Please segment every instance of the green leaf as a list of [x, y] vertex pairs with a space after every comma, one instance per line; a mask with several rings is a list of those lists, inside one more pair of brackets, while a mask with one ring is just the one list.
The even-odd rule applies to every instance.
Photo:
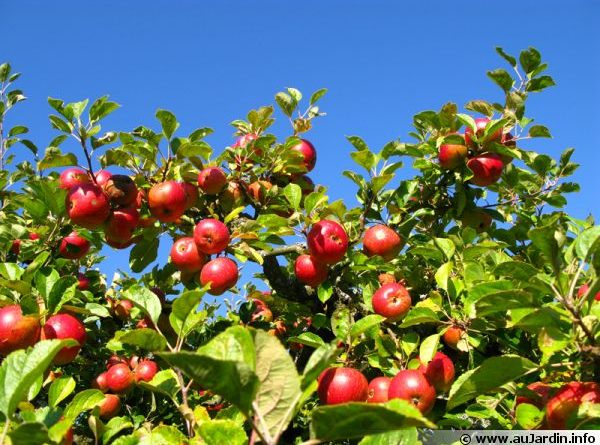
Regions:
[[38, 168], [41, 170], [52, 168], [68, 166], [74, 166], [78, 165], [78, 161], [76, 156], [72, 153], [63, 154], [59, 148], [55, 147], [48, 147], [45, 151], [44, 157], [38, 164]]
[[59, 278], [54, 284], [47, 298], [48, 313], [53, 314], [59, 311], [63, 304], [73, 298], [78, 284], [78, 281], [76, 277], [67, 275]]
[[529, 130], [529, 136], [532, 137], [541, 137], [550, 138], [552, 137], [550, 132], [548, 128], [544, 126], [540, 125], [533, 125]]
[[69, 123], [58, 116], [54, 115], [50, 115], [49, 118], [52, 127], [56, 129], [65, 133], [70, 134], [72, 129], [72, 124]]
[[541, 55], [534, 47], [530, 47], [527, 49], [522, 51], [519, 57], [519, 61], [525, 73], [529, 74], [536, 70], [541, 63]]
[[131, 345], [150, 351], [161, 351], [166, 349], [167, 344], [166, 339], [155, 330], [147, 328], [142, 328], [140, 329], [136, 329], [124, 332], [118, 339], [119, 342]]
[[579, 258], [585, 261], [587, 259], [591, 249], [596, 245], [598, 245], [598, 241], [600, 238], [600, 226], [595, 226], [585, 230], [578, 235], [575, 241], [575, 249]]
[[331, 327], [334, 334], [339, 339], [345, 340], [350, 330], [353, 321], [352, 317], [348, 308], [344, 306], [339, 306], [333, 313], [331, 319]]
[[34, 383], [45, 371], [49, 366], [57, 353], [65, 346], [74, 346], [78, 343], [75, 340], [70, 339], [66, 340], [43, 340], [37, 343], [32, 349], [27, 352], [24, 350], [18, 350], [10, 354], [4, 359], [0, 368], [0, 410], [7, 417], [11, 417], [14, 413], [17, 407], [18, 403], [26, 399], [29, 389]]
[[529, 92], [536, 92], [541, 91], [544, 89], [555, 85], [553, 78], [549, 76], [541, 76], [536, 78], [531, 79], [528, 83], [526, 89]]
[[73, 377], [69, 376], [63, 376], [54, 380], [51, 385], [48, 391], [48, 403], [51, 407], [55, 407], [62, 401], [70, 395], [75, 389], [76, 383]]
[[366, 436], [360, 441], [358, 445], [413, 445], [418, 443], [418, 436], [416, 428], [409, 428], [380, 434]]
[[34, 445], [45, 444], [49, 442], [47, 427], [43, 423], [37, 422], [24, 422], [16, 426], [13, 430], [8, 433], [12, 444], [17, 445]]
[[495, 390], [505, 384], [516, 380], [538, 367], [531, 360], [514, 355], [503, 355], [505, 356], [492, 357], [487, 359], [477, 368], [461, 375], [455, 382], [450, 390], [447, 408], [449, 410], [473, 399], [479, 395]]
[[180, 390], [179, 384], [177, 379], [177, 375], [173, 369], [168, 369], [157, 372], [151, 381], [147, 382], [141, 381], [138, 384], [145, 389], [165, 395], [173, 400], [177, 402], [176, 397]]
[[485, 101], [481, 100], [475, 100], [469, 102], [465, 105], [465, 109], [477, 112], [489, 117], [490, 117], [494, 114], [494, 110], [491, 104]]
[[544, 418], [544, 412], [539, 410], [536, 406], [528, 403], [520, 403], [517, 407], [515, 411], [515, 415], [518, 425], [523, 429], [529, 430], [538, 428], [541, 425]]
[[475, 302], [475, 309], [478, 316], [483, 316], [499, 312], [506, 312], [510, 309], [530, 307], [534, 307], [539, 305], [537, 298], [531, 293], [521, 290], [516, 289], [512, 290], [500, 291], [484, 295]]
[[203, 297], [205, 292], [200, 290], [201, 291], [186, 291], [173, 301], [172, 306], [172, 311], [169, 315], [169, 321], [174, 330], [180, 337], [185, 338], [206, 316], [204, 312], [197, 312], [197, 309]]
[[132, 272], [138, 273], [142, 271], [151, 263], [156, 260], [159, 244], [159, 237], [148, 239], [144, 239], [133, 247], [130, 253], [130, 257], [129, 262]]
[[293, 183], [289, 183], [284, 189], [283, 191], [286, 198], [290, 204], [295, 210], [299, 209], [302, 196], [302, 192], [301, 187], [297, 184]]
[[327, 88], [323, 88], [314, 92], [311, 96], [310, 101], [310, 105], [313, 105], [328, 92]]
[[179, 124], [174, 114], [167, 110], [157, 110], [155, 117], [160, 121], [163, 133], [167, 139], [171, 139], [174, 133], [179, 126]]
[[205, 345], [198, 349], [198, 353], [212, 357], [216, 359], [242, 362], [249, 366], [250, 369], [254, 371], [256, 365], [256, 361], [253, 340], [249, 330], [241, 326], [235, 326], [229, 328], [215, 337]]
[[89, 116], [91, 121], [98, 121], [104, 118], [121, 106], [117, 103], [108, 101], [108, 96], [103, 96], [105, 97], [98, 98], [91, 106], [89, 110]]
[[500, 47], [496, 47], [496, 52], [508, 62], [512, 67], [516, 67], [517, 66], [517, 62], [516, 58], [508, 54]]
[[156, 325], [162, 310], [161, 302], [156, 294], [147, 288], [137, 284], [135, 284], [124, 291], [121, 298], [127, 299], [134, 303], [138, 307], [142, 309], [149, 316]]
[[418, 409], [405, 400], [396, 399], [384, 404], [350, 403], [338, 405], [320, 406], [312, 412], [311, 436], [324, 442], [362, 437], [367, 435], [384, 433], [415, 426], [428, 427], [433, 427], [432, 423], [421, 415]]
[[551, 227], [541, 227], [529, 231], [528, 235], [533, 245], [543, 253], [551, 263], [555, 271], [560, 270], [560, 265], [561, 261], [560, 254], [560, 250], [556, 239], [555, 238], [555, 230]]
[[275, 98], [276, 102], [285, 114], [289, 117], [291, 117], [296, 106], [296, 102], [292, 98], [291, 96], [285, 93], [281, 92], [276, 94]]
[[317, 289], [317, 296], [319, 300], [323, 303], [327, 302], [332, 296], [333, 294], [333, 288], [330, 282], [326, 281], [326, 282], [321, 284]]
[[506, 92], [509, 92], [514, 84], [514, 80], [506, 70], [502, 69], [497, 69], [492, 71], [487, 72], [488, 77], [494, 81], [498, 85]]
[[350, 336], [354, 338], [359, 336], [371, 328], [377, 326], [383, 322], [386, 318], [383, 316], [376, 314], [370, 314], [357, 321], [353, 324], [350, 330]]
[[528, 282], [531, 278], [539, 273], [539, 270], [534, 267], [531, 264], [519, 261], [508, 261], [501, 263], [495, 267], [493, 271], [494, 275], [503, 277], [507, 277], [513, 279]]
[[369, 171], [376, 165], [378, 161], [375, 155], [371, 151], [367, 150], [362, 150], [364, 151], [359, 151], [351, 152], [350, 156], [356, 163], [364, 168]]
[[199, 429], [199, 434], [203, 441], [207, 445], [221, 445], [225, 444], [232, 445], [245, 445], [248, 443], [248, 439], [243, 428], [231, 420], [214, 420], [202, 423]]
[[109, 420], [104, 426], [102, 434], [102, 443], [107, 444], [120, 433], [124, 430], [133, 428], [135, 426], [125, 417], [114, 417]]
[[327, 368], [335, 359], [341, 350], [335, 345], [326, 344], [318, 347], [311, 355], [304, 369], [301, 386], [302, 390], [304, 390], [316, 381], [321, 372]]
[[260, 382], [259, 388], [253, 403], [254, 413], [260, 417], [261, 421], [258, 425], [263, 434], [267, 437], [278, 438], [290, 422], [295, 412], [295, 408], [301, 396], [300, 381], [294, 362], [289, 354], [278, 339], [264, 331], [257, 330], [254, 337], [256, 356], [256, 374]]
[[297, 336], [288, 338], [288, 342], [297, 343], [309, 346], [313, 348], [317, 348], [326, 344], [317, 334], [310, 332], [304, 332]]
[[437, 314], [431, 309], [427, 307], [413, 307], [406, 316], [400, 326], [402, 328], [418, 325], [426, 323], [435, 323], [439, 322], [439, 318]]
[[422, 362], [426, 363], [430, 362], [433, 358], [437, 350], [439, 344], [440, 336], [439, 334], [433, 334], [423, 340], [420, 346], [419, 351], [419, 357]]
[[364, 140], [358, 136], [346, 136], [346, 139], [359, 151], [369, 151], [369, 147], [368, 146]]

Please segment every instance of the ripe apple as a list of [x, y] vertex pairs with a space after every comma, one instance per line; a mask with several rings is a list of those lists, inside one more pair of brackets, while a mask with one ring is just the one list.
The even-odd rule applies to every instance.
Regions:
[[133, 180], [129, 176], [117, 174], [119, 175], [112, 175], [103, 186], [104, 191], [112, 203], [122, 206], [128, 206], [136, 202], [138, 195], [138, 190]]
[[105, 240], [106, 244], [114, 248], [115, 249], [125, 249], [129, 247], [137, 241], [140, 237], [133, 238], [126, 241], [120, 241], [114, 240], [111, 238], [107, 236], [105, 236]]
[[436, 391], [443, 393], [448, 391], [452, 385], [455, 375], [455, 369], [452, 360], [445, 354], [437, 351], [432, 360], [428, 364], [422, 363], [418, 369], [428, 380], [434, 387]]
[[67, 236], [62, 239], [59, 246], [59, 253], [63, 258], [72, 259], [79, 259], [86, 255], [90, 248], [90, 242], [86, 239], [81, 236], [75, 231], [73, 231]]
[[440, 166], [444, 169], [454, 169], [463, 165], [467, 157], [468, 151], [467, 147], [465, 145], [457, 144], [442, 144], [439, 148], [439, 153], [438, 157]]
[[348, 247], [348, 237], [343, 227], [337, 222], [330, 220], [322, 220], [313, 225], [307, 237], [309, 252], [316, 260], [324, 264], [333, 264], [339, 262], [344, 256]]
[[236, 263], [230, 259], [225, 257], [219, 257], [210, 261], [203, 266], [200, 275], [200, 281], [202, 286], [206, 286], [210, 282], [209, 294], [217, 296], [222, 294], [227, 290], [233, 287], [237, 282], [239, 273]]
[[112, 175], [109, 171], [105, 170], [100, 170], [96, 172], [95, 171], [94, 175], [96, 182], [96, 184], [102, 187], [105, 185], [112, 176]]
[[230, 234], [227, 226], [218, 220], [209, 218], [199, 221], [194, 228], [194, 239], [199, 251], [205, 254], [216, 254], [221, 252], [226, 249], [230, 241]]
[[466, 335], [465, 331], [461, 328], [457, 326], [450, 326], [444, 333], [442, 338], [447, 346], [453, 349], [457, 349], [457, 345], [462, 338]]
[[109, 215], [110, 211], [110, 207], [108, 199], [100, 187], [94, 184], [90, 183], [76, 186], [70, 189], [66, 198], [66, 208], [70, 219], [74, 223], [89, 229], [94, 229], [99, 227], [105, 222]]
[[305, 167], [307, 172], [309, 172], [313, 170], [316, 164], [317, 158], [317, 153], [312, 143], [305, 139], [301, 139], [299, 143], [293, 146], [291, 149], [300, 153], [303, 157], [303, 163]]
[[479, 233], [483, 232], [489, 228], [493, 222], [492, 217], [488, 212], [481, 208], [472, 208], [464, 211], [461, 217], [462, 225], [473, 228]]
[[200, 172], [198, 176], [198, 184], [201, 190], [206, 194], [211, 195], [215, 195], [220, 193], [224, 189], [227, 184], [227, 178], [224, 172], [220, 168], [216, 167], [207, 167]]
[[[582, 298], [588, 291], [589, 290], [589, 286], [588, 284], [584, 284], [578, 288], [577, 296], [578, 298]], [[600, 301], [600, 291], [598, 291], [595, 296], [594, 299], [596, 301]]]
[[77, 277], [78, 279], [78, 288], [81, 292], [82, 291], [88, 290], [90, 285], [90, 281], [88, 277], [83, 273], [78, 273]]
[[86, 338], [86, 332], [83, 323], [73, 316], [65, 313], [59, 313], [47, 319], [42, 331], [42, 339], [75, 339], [79, 344], [75, 346], [62, 348], [54, 359], [54, 363], [58, 365], [63, 365], [72, 362], [78, 354], [81, 348], [85, 344]]
[[486, 153], [472, 157], [467, 163], [467, 167], [472, 171], [474, 175], [470, 182], [478, 186], [485, 187], [497, 182], [501, 177], [504, 165], [501, 157], [494, 153]]
[[388, 261], [394, 259], [400, 251], [402, 247], [402, 239], [395, 231], [386, 225], [378, 224], [367, 229], [364, 234], [363, 245], [365, 253], [370, 257], [378, 255]]
[[515, 403], [515, 408], [519, 405], [523, 403], [527, 403], [535, 406], [541, 410], [546, 404], [555, 389], [551, 386], [540, 382], [535, 382], [528, 385], [527, 389], [535, 393], [538, 396], [534, 398], [527, 396], [517, 396]]
[[221, 205], [227, 210], [231, 210], [235, 208], [240, 207], [245, 205], [244, 193], [239, 183], [232, 181], [228, 183], [227, 187], [224, 191], [220, 193], [219, 197], [219, 201]]
[[119, 413], [121, 407], [121, 403], [119, 397], [113, 394], [105, 394], [104, 399], [99, 405], [100, 410], [99, 417], [106, 420], [111, 418], [115, 416]]
[[102, 372], [102, 373], [95, 377], [92, 382], [92, 387], [96, 389], [98, 389], [103, 392], [107, 392], [109, 389], [107, 377], [107, 372]]
[[385, 377], [376, 377], [369, 383], [368, 388], [368, 394], [367, 403], [384, 403], [388, 401], [388, 397], [389, 387], [391, 382], [391, 378]]
[[120, 393], [125, 392], [131, 388], [135, 381], [135, 377], [129, 366], [125, 364], [117, 364], [110, 367], [106, 373], [106, 378], [109, 389], [114, 392]]
[[[487, 118], [475, 118], [476, 128], [476, 135], [479, 139], [482, 137], [485, 131], [487, 125], [491, 120]], [[495, 142], [500, 142], [503, 134], [502, 128], [496, 130], [493, 134], [489, 135], [484, 141], [482, 141], [481, 145], [485, 146], [487, 143], [497, 141]], [[468, 147], [474, 149], [478, 148], [478, 144], [473, 141], [471, 137], [473, 134], [473, 130], [468, 126], [465, 131], [465, 142]]]
[[29, 315], [23, 315], [21, 307], [18, 303], [0, 308], [0, 354], [5, 356], [14, 351], [32, 346], [39, 340], [41, 327], [38, 317]]
[[417, 370], [413, 369], [409, 369], [399, 371], [390, 383], [388, 395], [389, 399], [399, 398], [407, 401], [411, 403], [415, 406], [424, 414], [428, 413], [432, 408], [435, 402], [436, 397], [436, 393], [434, 388], [423, 374]]
[[[16, 239], [12, 243], [10, 251], [15, 255], [19, 255], [22, 241], [20, 240], [22, 239]], [[39, 234], [35, 233], [31, 232], [33, 233], [29, 233], [29, 240], [34, 241], [39, 240], [40, 238]]]
[[118, 364], [124, 364], [128, 365], [128, 363], [127, 359], [121, 356], [117, 355], [111, 355], [107, 361], [106, 368], [107, 370], [114, 366]]
[[365, 402], [368, 397], [368, 382], [364, 375], [359, 371], [355, 369], [346, 367], [332, 367], [323, 371], [318, 378], [318, 393], [321, 403], [328, 405], [332, 405], [350, 402]]
[[78, 168], [71, 167], [66, 169], [60, 174], [59, 183], [59, 187], [63, 189], [68, 190], [76, 186], [91, 182], [91, 179], [87, 172]]
[[272, 183], [266, 180], [257, 180], [249, 185], [247, 189], [248, 195], [254, 200], [260, 203], [264, 204], [266, 200], [266, 193], [273, 187]]
[[180, 271], [190, 273], [195, 273], [200, 271], [207, 260], [206, 255], [199, 252], [193, 237], [184, 237], [175, 241], [171, 249], [170, 255], [171, 261]]
[[594, 382], [570, 382], [563, 386], [548, 402], [546, 406], [546, 419], [549, 429], [567, 429], [567, 424], [570, 418], [576, 415], [579, 407], [582, 403], [600, 403], [600, 386]]
[[383, 285], [373, 294], [372, 301], [373, 309], [375, 313], [384, 316], [390, 321], [396, 321], [404, 317], [409, 310], [412, 302], [408, 290], [400, 283], [395, 282]]
[[149, 360], [141, 360], [137, 365], [134, 370], [135, 378], [136, 382], [143, 381], [148, 382], [152, 380], [155, 375], [158, 371], [158, 366], [155, 361]]
[[167, 181], [154, 185], [150, 190], [148, 196], [148, 203], [151, 214], [162, 222], [173, 222], [182, 216], [186, 209], [186, 204], [188, 204], [188, 196], [182, 183], [175, 181]]
[[327, 265], [322, 264], [317, 261], [310, 255], [302, 254], [295, 260], [295, 274], [297, 279], [301, 282], [313, 288], [317, 287], [325, 281], [328, 277], [328, 269]]
[[389, 273], [382, 273], [378, 275], [378, 281], [381, 286], [392, 283], [396, 283], [396, 279], [394, 275]]
[[130, 317], [132, 308], [133, 310], [134, 304], [130, 300], [124, 299], [113, 300], [113, 310], [116, 316], [122, 320], [127, 321]]
[[123, 208], [111, 211], [109, 216], [105, 223], [104, 230], [106, 238], [115, 243], [124, 243], [132, 239], [134, 230], [137, 228], [139, 220], [139, 213], [137, 209], [130, 207]]

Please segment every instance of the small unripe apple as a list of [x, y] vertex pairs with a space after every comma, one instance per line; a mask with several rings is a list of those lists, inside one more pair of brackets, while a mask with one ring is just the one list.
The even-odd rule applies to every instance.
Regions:
[[141, 360], [137, 365], [134, 370], [135, 378], [136, 382], [143, 381], [148, 382], [152, 380], [155, 375], [158, 371], [158, 366], [155, 361], [149, 360]]
[[504, 164], [500, 156], [494, 153], [485, 153], [471, 158], [467, 163], [467, 167], [472, 171], [474, 176], [470, 180], [470, 182], [478, 186], [484, 187], [493, 184], [499, 180], [503, 172]]
[[186, 209], [188, 202], [188, 196], [182, 183], [175, 181], [166, 181], [155, 185], [151, 188], [148, 194], [148, 205], [152, 215], [162, 222], [174, 222], [182, 216]]
[[59, 183], [59, 187], [65, 190], [69, 190], [74, 187], [80, 185], [91, 182], [91, 179], [87, 172], [78, 168], [71, 167], [66, 169], [60, 174]]
[[[578, 298], [582, 298], [588, 291], [589, 290], [589, 286], [588, 284], [584, 284], [578, 288], [577, 296]], [[599, 291], [595, 294], [594, 299], [596, 301], [600, 301], [600, 291]]]
[[454, 169], [463, 165], [467, 157], [468, 151], [467, 147], [465, 145], [455, 144], [442, 144], [439, 148], [439, 153], [438, 157], [440, 166], [444, 169]]
[[338, 262], [345, 256], [348, 246], [348, 237], [343, 227], [337, 222], [330, 220], [322, 220], [313, 225], [307, 237], [309, 251], [315, 260], [324, 264], [333, 264]]
[[303, 157], [303, 163], [305, 167], [307, 172], [309, 172], [313, 170], [316, 164], [317, 158], [317, 153], [312, 143], [305, 139], [301, 139], [299, 143], [293, 146], [291, 149], [300, 153]]
[[383, 285], [373, 294], [372, 303], [374, 312], [385, 317], [391, 321], [396, 321], [404, 317], [409, 310], [412, 302], [409, 292], [402, 284], [394, 282]]
[[442, 393], [448, 391], [454, 382], [455, 370], [452, 360], [446, 355], [441, 352], [436, 352], [432, 360], [427, 364], [422, 363], [418, 369], [418, 370], [424, 374], [437, 391]]
[[442, 338], [447, 346], [453, 349], [457, 349], [457, 345], [462, 338], [466, 335], [465, 331], [461, 328], [457, 326], [450, 326], [444, 333]]
[[359, 371], [355, 369], [346, 367], [337, 367], [324, 370], [320, 375], [318, 379], [318, 387], [317, 391], [321, 402], [326, 405], [332, 405], [350, 402], [365, 402], [368, 397], [368, 382], [364, 375]]
[[535, 382], [528, 385], [526, 388], [534, 393], [538, 396], [533, 398], [529, 396], [517, 396], [515, 403], [515, 408], [519, 405], [523, 403], [527, 403], [535, 406], [539, 409], [543, 409], [555, 389], [551, 386], [540, 382]]
[[482, 208], [472, 208], [464, 211], [461, 217], [461, 221], [464, 226], [470, 227], [475, 229], [479, 233], [483, 232], [489, 228], [492, 224], [493, 220], [491, 215]]
[[256, 201], [263, 204], [266, 202], [266, 193], [273, 187], [272, 183], [266, 180], [257, 180], [249, 185], [247, 189], [249, 195]]
[[548, 402], [546, 406], [546, 419], [549, 429], [566, 429], [570, 418], [576, 414], [579, 408], [582, 403], [600, 403], [600, 386], [594, 382], [570, 382], [563, 386]]
[[99, 405], [100, 411], [99, 416], [103, 419], [107, 420], [115, 416], [119, 413], [121, 407], [121, 403], [119, 397], [113, 394], [105, 394], [104, 399]]
[[[491, 120], [488, 118], [475, 118], [476, 128], [476, 135], [479, 139], [482, 137], [485, 131], [487, 125]], [[503, 130], [500, 128], [490, 135], [484, 140], [479, 143], [484, 146], [491, 142], [500, 142], [503, 134]], [[468, 126], [465, 131], [465, 142], [467, 146], [473, 149], [478, 148], [478, 145], [472, 140], [473, 130]]]
[[298, 257], [295, 262], [295, 274], [297, 279], [301, 282], [312, 287], [317, 287], [327, 279], [328, 275], [328, 269], [327, 265], [322, 264], [317, 261], [310, 255], [303, 254]]
[[228, 183], [227, 187], [224, 191], [220, 193], [219, 197], [219, 201], [221, 205], [227, 210], [231, 210], [235, 208], [240, 207], [245, 205], [244, 197], [244, 193], [239, 183], [232, 181]]
[[72, 259], [79, 259], [86, 255], [90, 248], [90, 242], [86, 239], [81, 236], [75, 231], [73, 231], [67, 236], [62, 239], [59, 248], [59, 253], [63, 258]]
[[138, 189], [134, 182], [129, 176], [117, 174], [119, 175], [112, 175], [103, 187], [104, 191], [112, 203], [122, 206], [128, 206], [134, 203], [138, 197]]
[[0, 308], [0, 355], [5, 356], [14, 351], [32, 346], [39, 340], [41, 327], [38, 317], [29, 315], [23, 315], [22, 310], [20, 305], [15, 304]]
[[188, 273], [195, 273], [200, 271], [207, 260], [206, 255], [200, 252], [199, 251], [193, 237], [183, 237], [176, 240], [171, 249], [170, 255], [171, 261], [180, 271]]
[[104, 226], [105, 237], [115, 243], [124, 243], [131, 240], [134, 230], [137, 228], [139, 220], [139, 213], [137, 209], [130, 207], [128, 207], [111, 211], [110, 215], [107, 220]]
[[376, 377], [369, 383], [368, 388], [368, 394], [367, 403], [384, 403], [388, 401], [388, 395], [389, 387], [391, 382], [391, 378], [385, 377]]
[[108, 181], [112, 176], [112, 175], [113, 174], [106, 170], [100, 170], [96, 172], [94, 174], [97, 186], [103, 187]]
[[110, 207], [108, 199], [101, 188], [94, 184], [90, 183], [76, 186], [70, 189], [67, 195], [65, 203], [68, 215], [72, 222], [88, 229], [94, 229], [99, 227], [105, 222], [109, 215], [110, 211]]
[[53, 362], [58, 365], [63, 365], [72, 362], [78, 354], [81, 348], [85, 344], [86, 338], [86, 332], [83, 323], [73, 316], [65, 313], [60, 313], [49, 317], [43, 327], [41, 335], [42, 339], [73, 339], [77, 341], [78, 345], [70, 347], [65, 347], [61, 349], [55, 357]]
[[215, 219], [204, 219], [197, 223], [194, 229], [194, 239], [199, 251], [205, 254], [216, 254], [221, 252], [226, 249], [230, 241], [230, 233], [225, 224]]
[[223, 170], [217, 167], [207, 167], [200, 172], [198, 176], [198, 184], [201, 190], [206, 194], [211, 195], [215, 195], [220, 193], [224, 189], [227, 184], [227, 178]]
[[107, 392], [109, 389], [107, 378], [107, 372], [102, 372], [102, 373], [95, 377], [92, 382], [92, 387], [96, 389], [98, 389], [103, 392]]
[[90, 283], [90, 281], [88, 277], [83, 273], [78, 273], [77, 277], [78, 281], [78, 286], [77, 286], [80, 291], [84, 291], [89, 289]]
[[109, 389], [114, 392], [120, 393], [128, 391], [133, 385], [135, 381], [135, 377], [129, 366], [125, 364], [116, 364], [108, 369], [106, 372], [106, 378]]
[[391, 382], [389, 388], [388, 395], [389, 399], [399, 398], [407, 401], [411, 403], [415, 406], [424, 414], [428, 413], [432, 408], [435, 403], [436, 395], [435, 389], [421, 372], [413, 369], [406, 369], [398, 372]]
[[379, 255], [388, 261], [394, 259], [400, 251], [402, 247], [402, 239], [395, 231], [386, 225], [378, 224], [367, 229], [364, 234], [363, 245], [365, 253], [370, 257], [375, 255]]
[[202, 286], [205, 286], [210, 283], [210, 287], [208, 291], [211, 295], [220, 295], [230, 288], [234, 287], [237, 282], [239, 273], [236, 263], [230, 259], [225, 257], [219, 257], [210, 261], [203, 266], [200, 275], [200, 281]]

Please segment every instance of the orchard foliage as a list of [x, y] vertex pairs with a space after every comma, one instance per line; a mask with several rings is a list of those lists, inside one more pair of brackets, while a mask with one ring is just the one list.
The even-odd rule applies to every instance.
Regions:
[[[328, 200], [326, 186], [313, 184], [308, 176], [322, 147], [307, 140], [326, 90], [318, 90], [306, 101], [294, 87], [275, 95], [276, 105], [293, 126], [283, 139], [268, 132], [276, 116], [274, 106], [261, 107], [232, 123], [237, 139], [219, 153], [206, 140], [213, 130], [204, 127], [182, 135], [177, 118], [168, 110], [157, 110], [156, 121], [125, 132], [104, 128], [103, 119], [120, 107], [107, 97], [68, 104], [50, 97], [50, 124], [58, 133], [43, 151], [28, 138], [26, 126], [7, 127], [6, 115], [26, 96], [13, 86], [18, 77], [7, 63], [0, 66], [0, 317], [0, 382], [1, 442], [20, 444], [75, 443], [129, 444], [362, 443], [416, 442], [418, 428], [600, 428], [600, 371], [600, 305], [594, 300], [600, 289], [600, 227], [565, 214], [566, 195], [580, 189], [568, 179], [577, 167], [568, 148], [558, 159], [526, 149], [530, 138], [550, 138], [550, 130], [526, 114], [527, 99], [554, 84], [538, 51], [529, 47], [516, 58], [497, 48], [509, 67], [487, 73], [503, 92], [503, 102], [471, 101], [461, 110], [453, 102], [415, 115], [409, 142], [394, 140], [375, 152], [358, 136], [348, 136], [357, 170], [343, 172], [356, 190], [356, 204]], [[129, 269], [110, 281], [101, 273], [103, 245], [129, 250]], [[261, 270], [250, 283], [238, 283], [238, 269], [250, 261]], [[156, 258], [160, 243], [172, 246], [170, 258]], [[75, 153], [62, 148], [69, 139], [77, 142]], [[206, 293], [224, 296], [209, 304]]]

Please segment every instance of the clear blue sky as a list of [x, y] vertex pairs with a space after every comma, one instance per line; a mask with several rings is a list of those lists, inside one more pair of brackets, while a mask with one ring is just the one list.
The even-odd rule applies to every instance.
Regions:
[[[568, 146], [576, 147], [575, 161], [583, 164], [574, 179], [582, 184], [582, 193], [571, 198], [568, 210], [581, 219], [591, 213], [598, 217], [600, 101], [600, 40], [597, 29], [600, 18], [599, 1], [508, 1], [488, 3], [479, 1], [431, 1], [409, 7], [398, 1], [175, 1], [112, 0], [103, 2], [3, 0], [0, 9], [2, 36], [0, 59], [10, 61], [14, 69], [24, 73], [19, 83], [29, 99], [10, 120], [28, 125], [37, 144], [43, 148], [55, 135], [48, 123], [48, 95], [71, 101], [108, 94], [123, 107], [108, 120], [106, 129], [129, 130], [140, 124], [155, 126], [154, 111], [160, 107], [176, 112], [184, 131], [207, 125], [217, 130], [208, 140], [217, 151], [231, 143], [233, 130], [228, 123], [255, 107], [272, 103], [275, 92], [292, 85], [307, 94], [322, 86], [330, 89], [321, 106], [329, 115], [319, 120], [309, 137], [318, 149], [319, 159], [312, 176], [317, 183], [329, 185], [331, 197], [352, 200], [352, 184], [340, 175], [343, 170], [353, 168], [345, 135], [360, 134], [374, 149], [397, 137], [407, 138], [413, 114], [425, 109], [437, 109], [448, 99], [463, 105], [472, 98], [501, 101], [501, 91], [486, 78], [486, 70], [504, 66], [493, 47], [500, 45], [513, 54], [530, 45], [539, 48], [558, 86], [530, 98], [527, 114], [550, 128], [555, 138], [525, 145], [555, 156]], [[126, 263], [109, 250], [108, 272]], [[284, 118], [274, 129], [283, 138], [290, 133]], [[170, 245], [162, 245], [163, 259]]]

